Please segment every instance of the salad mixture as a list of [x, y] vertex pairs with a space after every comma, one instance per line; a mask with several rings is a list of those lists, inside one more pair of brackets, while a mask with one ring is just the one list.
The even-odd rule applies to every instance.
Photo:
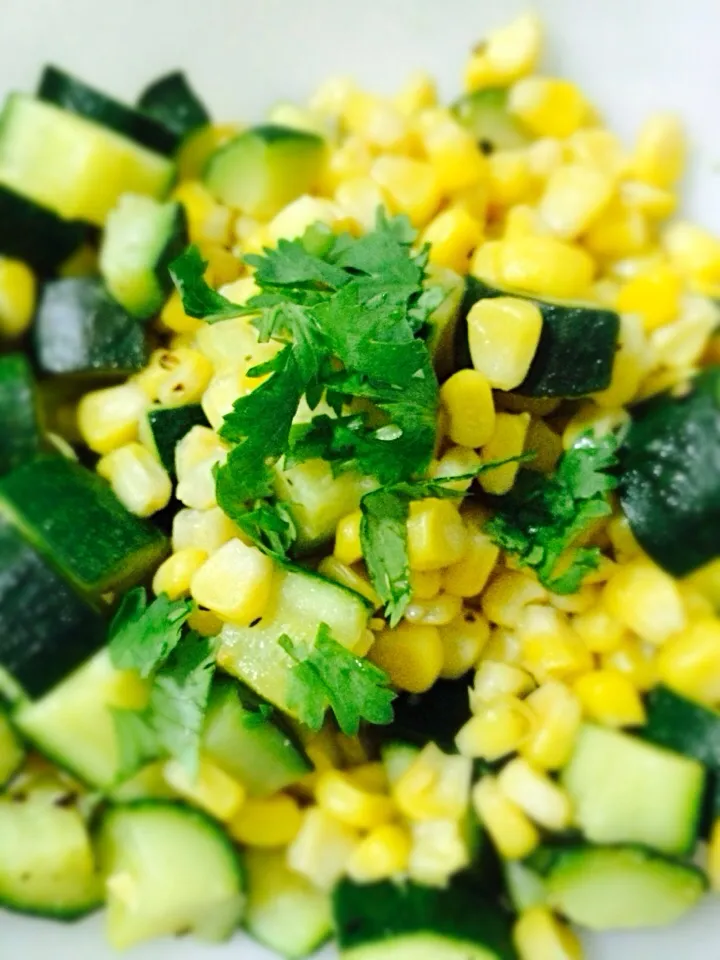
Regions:
[[0, 785], [0, 901], [7, 909], [69, 921], [105, 906], [109, 941], [118, 948], [174, 933], [222, 942], [241, 927], [282, 956], [301, 959], [335, 935], [344, 960], [575, 960], [583, 955], [578, 932], [670, 924], [688, 912], [720, 878], [720, 239], [674, 215], [686, 144], [676, 117], [654, 115], [629, 147], [619, 141], [574, 83], [537, 71], [541, 26], [529, 14], [490, 34], [469, 56], [460, 98], [442, 105], [431, 77], [417, 72], [390, 98], [332, 78], [304, 105], [279, 103], [260, 125], [216, 124], [181, 72], [160, 78], [130, 108], [50, 65], [34, 95], [9, 94], [0, 119]]

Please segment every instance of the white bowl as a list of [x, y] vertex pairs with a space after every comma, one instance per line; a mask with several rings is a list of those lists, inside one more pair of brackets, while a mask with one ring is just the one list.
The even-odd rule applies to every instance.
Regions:
[[[529, 0], [185, 0], [1, 0], [0, 5], [0, 89], [33, 89], [41, 66], [50, 59], [109, 92], [132, 98], [147, 81], [173, 67], [184, 67], [218, 119], [253, 119], [277, 99], [303, 99], [327, 74], [350, 73], [369, 88], [391, 92], [412, 68], [424, 67], [436, 75], [447, 98], [457, 94], [466, 51], [487, 30], [532, 5], [542, 14], [548, 29], [547, 70], [576, 79], [621, 134], [629, 138], [649, 111], [672, 108], [685, 116], [694, 153], [686, 193], [688, 211], [703, 224], [720, 231], [720, 58], [717, 53], [720, 18], [719, 0]], [[700, 909], [678, 926], [653, 932], [588, 938], [588, 960], [711, 960], [720, 954], [720, 909], [710, 896]], [[109, 960], [118, 956], [103, 943], [101, 915], [71, 927], [2, 913], [0, 917], [0, 957], [7, 960]], [[269, 953], [239, 937], [224, 947], [205, 947], [188, 939], [145, 945], [131, 953], [132, 960], [271, 960]]]

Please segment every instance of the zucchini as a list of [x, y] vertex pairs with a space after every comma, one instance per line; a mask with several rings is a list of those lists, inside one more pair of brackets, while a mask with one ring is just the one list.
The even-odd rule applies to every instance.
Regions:
[[720, 365], [706, 369], [692, 380], [688, 388], [679, 395], [665, 394], [655, 397], [634, 409], [631, 424], [620, 453], [622, 469], [620, 487], [621, 506], [640, 545], [656, 563], [675, 576], [687, 575], [720, 554], [720, 543], [717, 532], [720, 522]]
[[98, 840], [98, 856], [107, 891], [107, 935], [112, 946], [121, 949], [158, 937], [191, 933], [201, 939], [216, 942], [228, 939], [241, 921], [245, 905], [243, 873], [238, 853], [222, 829], [199, 811], [166, 801], [141, 801], [112, 808], [102, 818]]
[[697, 761], [655, 746], [621, 732], [586, 723], [581, 729], [572, 757], [560, 777], [574, 804], [576, 823], [588, 839], [597, 843], [637, 843], [671, 854], [680, 854], [692, 851], [696, 842], [706, 778], [704, 769]]
[[172, 286], [168, 266], [186, 247], [188, 240], [186, 216], [183, 206], [177, 202], [161, 203], [150, 197], [124, 194], [109, 214], [99, 256], [100, 271], [112, 296], [132, 315], [140, 319], [148, 319], [160, 310]]
[[88, 229], [85, 224], [64, 220], [51, 210], [37, 204], [9, 188], [0, 185], [0, 254], [26, 262], [40, 275], [52, 274], [73, 254], [81, 247], [87, 237]]
[[527, 146], [529, 138], [521, 125], [508, 110], [508, 100], [509, 92], [507, 88], [486, 88], [465, 94], [453, 103], [450, 109], [460, 123], [471, 132], [484, 153], [488, 154], [498, 150], [508, 150]]
[[0, 119], [0, 185], [13, 190], [42, 207], [46, 207], [65, 219], [86, 221], [100, 227], [122, 193], [131, 192], [161, 198], [168, 192], [175, 176], [175, 165], [164, 156], [149, 150], [111, 130], [85, 118], [67, 112], [51, 104], [23, 94], [12, 94], [7, 100]]
[[248, 898], [245, 924], [249, 934], [257, 941], [289, 960], [299, 960], [313, 953], [331, 937], [333, 931], [331, 902], [328, 894], [313, 887], [305, 878], [291, 870], [287, 865], [285, 851], [267, 851], [250, 848], [245, 855], [248, 889]]
[[0, 711], [0, 788], [3, 788], [21, 767], [25, 757], [25, 751], [6, 715]]
[[23, 354], [10, 354], [0, 357], [0, 421], [2, 428], [0, 435], [0, 475], [6, 473], [36, 455], [42, 444], [42, 431], [39, 399], [33, 375], [29, 363]]
[[147, 438], [157, 454], [160, 461], [171, 477], [175, 478], [175, 449], [180, 440], [195, 426], [209, 427], [208, 421], [200, 404], [187, 404], [175, 407], [152, 407], [146, 415], [147, 429], [143, 423], [143, 436]]
[[446, 889], [426, 887], [410, 883], [398, 884], [389, 881], [359, 886], [345, 879], [336, 888], [333, 899], [336, 928], [342, 960], [512, 960], [515, 956], [511, 941], [509, 916], [495, 903], [486, 900], [475, 884], [459, 876]]
[[160, 123], [146, 112], [140, 112], [123, 104], [52, 65], [47, 65], [43, 71], [37, 93], [39, 99], [108, 128], [151, 150], [164, 154], [172, 154], [175, 148], [175, 140], [164, 124]]
[[210, 115], [191, 87], [183, 71], [174, 71], [157, 79], [144, 90], [138, 101], [138, 109], [144, 114], [151, 117], [173, 135], [175, 142], [175, 151], [189, 134], [210, 123]]
[[223, 203], [256, 218], [269, 219], [300, 195], [311, 192], [320, 177], [325, 156], [325, 142], [321, 137], [307, 131], [266, 124], [246, 130], [219, 148], [209, 159], [205, 173], [205, 183], [212, 194]]
[[167, 548], [166, 539], [154, 526], [128, 513], [101, 478], [78, 464], [60, 457], [41, 456], [0, 479], [0, 510], [22, 533], [82, 594], [95, 598], [109, 591], [121, 591], [143, 579], [163, 557]]
[[296, 641], [312, 645], [321, 624], [327, 624], [334, 640], [352, 651], [363, 640], [371, 610], [366, 599], [347, 588], [301, 568], [285, 567], [275, 571], [272, 593], [266, 612], [255, 624], [245, 627], [226, 624], [221, 632], [217, 663], [230, 674], [240, 679], [259, 695], [288, 713], [293, 713], [287, 702], [288, 681], [295, 662], [277, 642], [284, 634]]
[[664, 686], [657, 686], [647, 697], [647, 721], [641, 732], [642, 736], [657, 745], [694, 759], [711, 769], [720, 771], [720, 713], [687, 698]]
[[37, 311], [33, 333], [35, 357], [40, 370], [47, 374], [81, 376], [127, 376], [145, 367], [148, 357], [145, 330], [125, 309], [110, 296], [101, 280], [95, 277], [74, 277], [48, 282], [43, 289]]
[[529, 865], [520, 861], [514, 860], [512, 861], [504, 861], [502, 867], [506, 889], [511, 906], [518, 913], [536, 906], [544, 906], [547, 902], [547, 893], [544, 878]]
[[543, 326], [537, 350], [524, 381], [513, 392], [521, 395], [535, 397], [581, 397], [605, 389], [610, 383], [619, 334], [619, 318], [616, 312], [588, 304], [542, 300], [491, 286], [474, 277], [468, 277], [466, 291], [461, 313], [461, 319], [456, 328], [456, 367], [472, 367], [472, 333], [468, 328], [467, 316], [472, 306], [483, 298], [505, 296], [519, 297], [532, 300], [540, 309], [543, 319]]

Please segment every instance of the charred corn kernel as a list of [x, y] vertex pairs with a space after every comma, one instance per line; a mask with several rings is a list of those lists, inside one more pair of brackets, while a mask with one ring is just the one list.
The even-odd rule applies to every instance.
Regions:
[[536, 136], [568, 137], [578, 129], [588, 120], [590, 112], [589, 105], [580, 91], [575, 85], [566, 80], [542, 77], [531, 77], [518, 81], [511, 90], [508, 105], [511, 112]]
[[409, 566], [411, 570], [424, 571], [437, 570], [457, 562], [464, 556], [467, 546], [467, 535], [457, 507], [448, 500], [429, 498], [421, 501], [413, 501], [410, 505], [409, 517], [407, 526]]
[[632, 169], [637, 178], [658, 187], [665, 188], [672, 187], [682, 174], [685, 162], [686, 146], [683, 128], [678, 118], [671, 114], [657, 114], [646, 121], [640, 130], [632, 159]]
[[232, 214], [230, 209], [217, 203], [199, 180], [186, 180], [173, 191], [172, 198], [183, 206], [187, 219], [189, 239], [192, 243], [209, 242], [225, 245], [230, 244]]
[[504, 86], [533, 71], [539, 58], [542, 41], [542, 29], [539, 19], [533, 14], [524, 14], [505, 26], [490, 33], [486, 40], [479, 44], [468, 62], [465, 73], [466, 88], [470, 91], [493, 86]]
[[491, 582], [483, 594], [481, 603], [483, 612], [490, 622], [506, 627], [515, 628], [524, 609], [529, 605], [543, 602], [548, 596], [547, 590], [534, 578], [519, 572], [508, 570], [499, 573]]
[[407, 869], [411, 850], [411, 837], [407, 827], [397, 824], [385, 824], [371, 830], [356, 846], [347, 863], [346, 875], [356, 883], [372, 883], [404, 873]]
[[531, 169], [527, 151], [518, 149], [496, 150], [488, 159], [488, 205], [495, 210], [508, 208], [529, 200], [536, 192], [536, 181]]
[[382, 605], [381, 599], [375, 591], [367, 577], [357, 569], [341, 562], [334, 556], [327, 556], [321, 561], [318, 570], [323, 576], [342, 584], [364, 597], [377, 609]]
[[429, 743], [419, 754], [394, 784], [392, 793], [400, 811], [411, 820], [460, 819], [468, 808], [472, 771], [472, 764], [469, 758], [444, 753], [433, 743]]
[[320, 808], [339, 821], [349, 826], [367, 830], [383, 825], [393, 818], [395, 810], [394, 804], [388, 796], [364, 790], [341, 771], [332, 770], [321, 774], [317, 782], [315, 792], [317, 802]]
[[477, 713], [484, 709], [486, 704], [492, 701], [506, 696], [517, 697], [525, 695], [534, 688], [534, 682], [531, 676], [520, 667], [504, 662], [484, 659], [478, 666], [470, 693], [470, 703], [472, 711]]
[[166, 506], [172, 494], [172, 484], [166, 471], [145, 446], [139, 443], [133, 442], [116, 449], [103, 457], [97, 464], [97, 472], [109, 482], [116, 496], [129, 512], [140, 517], [148, 517]]
[[372, 147], [382, 151], [402, 151], [408, 147], [410, 137], [407, 119], [391, 101], [356, 89], [348, 95], [343, 107], [342, 116], [346, 129], [352, 134], [359, 136]]
[[[485, 464], [517, 457], [522, 454], [531, 417], [528, 413], [514, 414], [502, 412], [496, 415], [494, 434], [481, 451], [481, 458]], [[519, 467], [517, 459], [491, 469], [479, 475], [479, 483], [486, 493], [497, 495], [503, 495], [513, 487]]]
[[165, 781], [182, 796], [199, 806], [215, 818], [225, 822], [232, 820], [245, 801], [246, 795], [244, 787], [207, 758], [201, 757], [197, 777], [193, 777], [179, 760], [170, 760], [164, 765], [163, 774]]
[[683, 298], [680, 315], [678, 319], [650, 333], [650, 344], [653, 357], [657, 364], [684, 371], [700, 362], [709, 338], [720, 322], [720, 309], [713, 301], [703, 296], [689, 295]]
[[711, 888], [714, 892], [720, 890], [720, 817], [714, 821], [712, 828], [708, 844], [708, 853], [707, 870]]
[[464, 275], [468, 268], [469, 258], [482, 239], [482, 225], [463, 207], [456, 206], [448, 208], [440, 213], [429, 223], [422, 236], [422, 242], [430, 244], [430, 262], [439, 266], [446, 267]]
[[715, 704], [720, 700], [720, 620], [714, 617], [707, 617], [692, 623], [680, 634], [672, 638], [659, 653], [657, 667], [660, 680], [676, 690], [704, 703]]
[[502, 282], [500, 257], [502, 241], [487, 241], [478, 247], [471, 261], [470, 268], [470, 274], [490, 284], [498, 284]]
[[401, 212], [407, 215], [415, 227], [424, 227], [436, 212], [441, 202], [441, 189], [434, 169], [430, 163], [405, 157], [383, 156], [374, 161], [371, 170], [371, 177], [381, 188], [386, 201], [393, 212]]
[[432, 167], [441, 191], [445, 194], [468, 188], [488, 177], [488, 162], [471, 133], [457, 122], [447, 111], [433, 110], [424, 112], [419, 119], [420, 136], [424, 151]]
[[516, 632], [504, 627], [491, 627], [490, 639], [483, 650], [481, 656], [482, 660], [493, 660], [518, 665], [522, 655], [520, 642]]
[[465, 477], [465, 479], [458, 479], [446, 484], [447, 488], [457, 490], [461, 492], [467, 492], [472, 484], [474, 476], [482, 462], [478, 454], [470, 447], [454, 446], [449, 448], [443, 456], [432, 464], [430, 470], [430, 476], [434, 478], [440, 478]]
[[567, 158], [572, 162], [596, 168], [614, 180], [622, 173], [627, 165], [627, 160], [622, 143], [612, 131], [601, 128], [588, 128], [579, 130], [570, 136], [564, 145]]
[[330, 200], [304, 195], [294, 200], [280, 211], [270, 222], [267, 227], [271, 245], [275, 246], [280, 239], [294, 240], [301, 236], [307, 228], [318, 222], [332, 227], [339, 218], [337, 208]]
[[442, 584], [442, 573], [438, 570], [432, 571], [412, 571], [410, 580], [413, 598], [417, 600], [432, 600], [439, 594]]
[[[453, 374], [443, 385], [440, 393], [441, 401], [448, 416], [448, 434], [451, 440], [458, 445], [472, 448], [481, 446], [488, 442], [493, 435], [495, 424], [495, 412], [490, 381], [484, 373], [477, 369], [465, 369]], [[492, 301], [480, 301], [473, 309], [483, 303]]]
[[637, 690], [627, 675], [609, 669], [601, 669], [589, 672], [575, 681], [573, 688], [581, 703], [585, 715], [590, 719], [611, 727], [640, 726], [646, 721], [645, 709]]
[[429, 74], [423, 71], [416, 71], [409, 75], [394, 98], [394, 103], [398, 110], [405, 116], [411, 116], [422, 110], [433, 107], [437, 104], [437, 90], [435, 81]]
[[197, 571], [208, 558], [207, 552], [201, 549], [190, 547], [173, 554], [164, 561], [157, 570], [153, 579], [153, 591], [157, 596], [165, 592], [172, 601], [189, 593], [192, 578]]
[[4, 257], [0, 257], [0, 334], [3, 338], [12, 339], [19, 337], [28, 329], [34, 313], [36, 298], [36, 280], [31, 268], [19, 260]]
[[242, 131], [238, 124], [211, 124], [202, 127], [184, 140], [180, 147], [177, 155], [178, 173], [178, 178], [182, 181], [186, 180], [195, 181], [202, 176], [208, 159], [218, 148]]
[[592, 255], [601, 259], [619, 259], [643, 252], [650, 245], [650, 233], [647, 218], [640, 210], [615, 199], [604, 210], [583, 237], [583, 243]]
[[570, 757], [581, 722], [582, 708], [576, 695], [564, 684], [558, 681], [550, 680], [542, 684], [526, 698], [525, 703], [531, 712], [533, 722], [530, 734], [521, 747], [521, 753], [529, 761], [541, 769], [550, 770], [558, 769], [565, 765]]
[[410, 825], [412, 841], [410, 856], [408, 861], [407, 872], [410, 879], [419, 884], [430, 886], [446, 886], [451, 876], [469, 865], [471, 859], [467, 840], [460, 821], [448, 819], [441, 819], [414, 822]]
[[173, 291], [161, 310], [160, 315], [160, 322], [166, 329], [175, 333], [193, 333], [202, 326], [203, 321], [187, 315], [184, 310], [181, 298], [177, 291]]
[[604, 607], [598, 605], [573, 617], [572, 626], [575, 631], [589, 650], [594, 653], [606, 653], [618, 648], [627, 634], [622, 624], [608, 613]]
[[383, 206], [384, 200], [380, 187], [368, 176], [363, 176], [345, 180], [336, 189], [334, 199], [340, 213], [350, 219], [357, 232], [364, 232], [371, 231], [375, 225], [378, 207]]
[[520, 749], [532, 731], [533, 715], [524, 702], [516, 697], [505, 696], [483, 703], [480, 710], [458, 732], [455, 742], [460, 755], [473, 758], [479, 758], [492, 762]]
[[409, 623], [436, 626], [440, 627], [448, 624], [461, 614], [462, 606], [462, 599], [452, 594], [443, 593], [430, 600], [421, 600], [413, 599], [406, 609], [404, 616]]
[[538, 845], [541, 840], [537, 829], [520, 809], [504, 795], [496, 778], [492, 776], [485, 776], [474, 787], [472, 796], [476, 812], [502, 857], [511, 860], [527, 857]]
[[213, 366], [204, 354], [197, 350], [185, 348], [164, 352], [161, 365], [166, 372], [164, 380], [158, 385], [157, 396], [160, 403], [167, 406], [178, 406], [196, 402], [201, 398], [213, 375]]
[[77, 414], [78, 429], [83, 440], [92, 451], [103, 455], [137, 439], [139, 419], [148, 407], [148, 400], [144, 391], [131, 381], [124, 384], [86, 393], [78, 403]]
[[247, 625], [254, 619], [263, 615], [270, 596], [273, 573], [273, 561], [255, 547], [247, 545], [238, 539], [232, 539], [219, 548], [194, 575], [191, 586], [192, 596], [200, 606], [208, 608], [222, 618], [233, 622]]
[[466, 609], [446, 625], [440, 627], [440, 635], [443, 647], [443, 666], [440, 675], [445, 679], [457, 679], [465, 675], [477, 662], [490, 636], [490, 628], [486, 619], [476, 611]]
[[566, 298], [580, 297], [586, 293], [593, 279], [595, 267], [592, 258], [580, 248], [552, 237], [526, 237], [501, 242], [498, 258], [501, 278], [508, 286], [551, 297]]
[[674, 193], [640, 181], [625, 181], [620, 184], [619, 193], [622, 200], [628, 207], [636, 209], [651, 219], [661, 220], [671, 215], [677, 207], [677, 199]]
[[620, 290], [617, 306], [620, 311], [641, 314], [646, 331], [650, 331], [670, 322], [677, 315], [680, 305], [681, 281], [676, 271], [667, 266], [657, 266], [630, 279]]
[[[504, 296], [481, 299], [472, 306], [467, 316], [468, 340], [471, 359], [476, 371], [483, 375], [490, 386], [497, 389], [510, 390], [519, 386], [526, 377], [539, 343], [543, 322], [539, 308], [528, 300]], [[468, 446], [480, 446], [487, 442], [492, 433], [494, 422], [491, 394], [488, 399], [483, 398], [482, 406], [484, 430], [480, 431], [485, 439]], [[454, 377], [463, 377], [463, 386], [469, 371], [461, 371]]]
[[677, 582], [668, 574], [648, 561], [638, 560], [618, 568], [605, 587], [603, 593], [603, 602], [610, 615], [636, 634], [643, 640], [659, 646], [685, 627], [686, 619], [681, 597]]
[[442, 575], [442, 585], [447, 592], [463, 598], [475, 597], [481, 593], [487, 583], [499, 557], [499, 549], [483, 531], [482, 525], [471, 521], [466, 521], [467, 539], [467, 547], [465, 555], [460, 561], [445, 568]]
[[597, 167], [579, 163], [571, 163], [560, 167], [552, 173], [547, 183], [539, 205], [539, 213], [552, 230], [554, 234], [563, 239], [573, 239], [586, 231], [608, 204], [613, 194], [614, 182], [612, 177]]
[[523, 610], [518, 625], [518, 633], [522, 648], [524, 667], [539, 680], [573, 678], [591, 669], [593, 664], [592, 657], [580, 638], [573, 630], [566, 616], [555, 608], [532, 604]]
[[344, 564], [351, 565], [361, 560], [363, 555], [360, 537], [361, 512], [357, 510], [340, 520], [336, 528], [334, 552], [335, 557]]
[[572, 819], [572, 807], [570, 799], [566, 792], [545, 774], [533, 766], [525, 758], [517, 757], [509, 762], [498, 775], [498, 783], [504, 795], [523, 811], [532, 821], [549, 830], [560, 831], [569, 827]]
[[285, 846], [293, 842], [299, 831], [302, 823], [302, 812], [296, 800], [285, 794], [279, 794], [266, 798], [248, 798], [239, 810], [228, 823], [228, 831], [233, 838], [240, 843], [253, 847], [271, 848]]
[[534, 906], [523, 911], [516, 922], [513, 931], [513, 940], [520, 960], [583, 960], [584, 954], [580, 941], [574, 932], [551, 913], [545, 906]]
[[358, 836], [355, 830], [347, 826], [317, 807], [305, 811], [300, 829], [288, 849], [287, 855], [290, 868], [305, 877], [319, 889], [330, 891], [343, 874], [358, 842]]
[[393, 629], [380, 631], [370, 651], [369, 658], [377, 665], [387, 672], [393, 685], [400, 689], [413, 693], [420, 693], [430, 688], [440, 675], [443, 663], [443, 647], [437, 627], [403, 622]]
[[656, 662], [656, 648], [648, 644], [642, 644], [632, 639], [626, 639], [617, 647], [608, 653], [601, 655], [601, 666], [605, 669], [615, 670], [628, 677], [638, 690], [644, 692], [655, 686], [658, 681], [658, 672]]
[[208, 554], [213, 554], [224, 544], [232, 538], [242, 536], [240, 530], [218, 506], [207, 510], [197, 510], [185, 509], [178, 511], [174, 517], [172, 535], [172, 546], [176, 552], [191, 548], [196, 548], [204, 551]]
[[528, 428], [525, 444], [527, 450], [534, 453], [534, 457], [525, 464], [526, 468], [549, 474], [554, 470], [563, 451], [563, 443], [561, 437], [552, 429], [546, 423], [543, 419], [533, 417]]

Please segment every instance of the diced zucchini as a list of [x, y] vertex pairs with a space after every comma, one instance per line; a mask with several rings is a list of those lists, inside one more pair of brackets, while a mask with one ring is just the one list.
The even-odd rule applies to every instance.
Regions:
[[127, 376], [143, 368], [147, 362], [148, 354], [145, 331], [141, 324], [110, 296], [101, 280], [95, 277], [75, 277], [51, 281], [45, 285], [39, 302], [33, 333], [36, 360], [40, 370], [48, 374], [76, 376]]
[[720, 772], [720, 713], [687, 698], [664, 686], [658, 686], [649, 693], [647, 701], [647, 722], [641, 732], [642, 736], [657, 745], [695, 759], [710, 768]]
[[151, 571], [166, 552], [166, 541], [163, 535], [152, 525], [129, 514], [100, 477], [76, 463], [60, 457], [41, 457], [20, 467], [0, 480], [0, 511], [12, 521], [28, 540], [84, 594], [97, 597], [111, 590], [119, 591], [141, 580]]
[[191, 933], [203, 940], [218, 942], [229, 938], [242, 919], [245, 903], [243, 875], [238, 853], [222, 829], [202, 813], [171, 802], [143, 801], [109, 809], [101, 822], [98, 841], [98, 855], [107, 893], [107, 933], [111, 944], [118, 949], [163, 936]]
[[523, 862], [515, 860], [503, 862], [503, 872], [507, 891], [510, 902], [514, 910], [521, 912], [536, 906], [544, 905], [547, 901], [547, 892], [544, 879], [541, 875]]
[[25, 755], [24, 749], [6, 715], [0, 711], [0, 788], [4, 787], [22, 765]]
[[438, 378], [442, 381], [452, 374], [455, 348], [456, 329], [465, 293], [466, 279], [448, 268], [440, 268], [431, 264], [427, 268], [427, 285], [441, 287], [445, 294], [445, 298], [429, 317], [426, 339]]
[[207, 712], [203, 737], [203, 752], [233, 777], [241, 782], [251, 795], [262, 796], [272, 794], [298, 781], [313, 769], [302, 747], [280, 719], [272, 716], [263, 719], [258, 707], [264, 702], [236, 681], [218, 676], [214, 683]]
[[588, 839], [597, 843], [639, 843], [670, 854], [679, 854], [691, 851], [695, 845], [706, 777], [704, 769], [697, 761], [652, 745], [627, 734], [586, 723], [581, 730], [571, 759], [562, 773], [562, 781], [574, 804], [576, 822]]
[[183, 251], [188, 241], [186, 217], [183, 206], [177, 202], [161, 203], [150, 197], [124, 194], [109, 214], [99, 256], [100, 271], [112, 296], [131, 314], [140, 319], [147, 319], [159, 311], [172, 286], [168, 264]]
[[210, 115], [191, 87], [184, 73], [180, 71], [174, 71], [157, 79], [144, 90], [138, 101], [138, 108], [172, 133], [175, 139], [175, 151], [189, 134], [210, 123]]
[[474, 136], [483, 152], [491, 153], [497, 150], [506, 150], [524, 147], [528, 142], [528, 138], [522, 127], [508, 110], [508, 88], [485, 88], [461, 96], [450, 108], [457, 118]]
[[210, 426], [200, 404], [187, 404], [182, 406], [172, 407], [152, 407], [147, 415], [147, 423], [149, 436], [161, 462], [171, 476], [175, 477], [175, 449], [180, 440], [195, 426]]
[[178, 794], [168, 783], [164, 776], [165, 760], [158, 760], [147, 765], [108, 791], [108, 795], [114, 802], [123, 803], [152, 799], [178, 799]]
[[0, 476], [36, 455], [41, 446], [42, 436], [39, 400], [33, 375], [29, 363], [23, 354], [10, 354], [0, 357], [0, 421], [2, 428], [0, 435]]
[[25, 261], [41, 275], [51, 274], [75, 252], [84, 243], [88, 230], [85, 224], [64, 220], [51, 210], [40, 206], [7, 187], [0, 186], [0, 254]]
[[65, 111], [53, 105], [22, 94], [11, 94], [0, 118], [0, 184], [41, 206], [47, 207], [67, 220], [84, 220], [101, 227], [120, 195], [127, 192], [139, 193], [161, 198], [168, 192], [176, 169], [171, 161], [96, 123]]
[[291, 960], [299, 960], [313, 953], [332, 936], [332, 910], [329, 896], [311, 885], [306, 879], [288, 868], [286, 852], [266, 851], [249, 849], [245, 855], [245, 865], [247, 873], [248, 899], [245, 924], [251, 936], [278, 954]]
[[221, 644], [218, 654], [218, 663], [229, 673], [239, 678], [260, 695], [285, 711], [292, 713], [287, 702], [287, 683], [294, 662], [277, 641], [285, 634], [297, 642], [313, 643], [321, 624], [327, 624], [334, 640], [352, 651], [363, 639], [370, 611], [366, 600], [349, 589], [302, 569], [289, 567], [276, 572], [272, 594], [266, 613], [254, 626], [242, 627], [226, 624], [220, 634]]
[[290, 202], [305, 193], [311, 192], [320, 175], [325, 155], [325, 143], [321, 137], [306, 131], [267, 124], [246, 130], [220, 148], [210, 157], [205, 174], [205, 182], [208, 188], [222, 203], [241, 210], [248, 215], [262, 219], [269, 219]]

